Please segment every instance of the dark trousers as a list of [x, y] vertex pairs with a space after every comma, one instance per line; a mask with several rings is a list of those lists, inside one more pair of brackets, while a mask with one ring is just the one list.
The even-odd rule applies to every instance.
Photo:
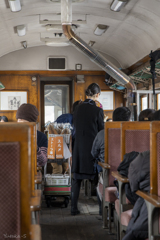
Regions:
[[77, 206], [79, 195], [81, 183], [82, 179], [74, 179], [73, 177], [72, 181], [71, 196], [71, 211], [73, 212], [78, 210], [78, 206]]

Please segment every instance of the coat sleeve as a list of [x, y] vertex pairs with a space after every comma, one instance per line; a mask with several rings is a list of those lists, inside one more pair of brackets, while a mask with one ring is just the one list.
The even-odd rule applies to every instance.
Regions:
[[141, 152], [131, 163], [129, 167], [128, 174], [129, 181], [132, 193], [133, 192], [134, 192], [138, 190], [139, 181], [139, 177], [141, 166], [141, 162], [142, 164], [141, 157], [142, 159]]
[[37, 147], [38, 145], [37, 152], [37, 166], [44, 166], [46, 163], [48, 159], [47, 154], [48, 143], [48, 139], [47, 139], [46, 135], [41, 133], [38, 137], [40, 139], [37, 139]]
[[98, 119], [98, 132], [104, 129], [104, 114], [102, 109], [100, 109]]
[[100, 144], [98, 140], [98, 135], [99, 135], [98, 133], [94, 140], [92, 147], [91, 153], [94, 158], [96, 159], [98, 156], [100, 148]]

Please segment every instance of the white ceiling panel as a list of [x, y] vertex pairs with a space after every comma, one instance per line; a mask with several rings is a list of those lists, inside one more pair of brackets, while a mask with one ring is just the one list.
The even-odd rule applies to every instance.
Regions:
[[[72, 7], [73, 13], [73, 17], [72, 15], [73, 22], [81, 19], [87, 22], [78, 22], [78, 27], [75, 33], [88, 43], [90, 41], [95, 41], [93, 48], [109, 55], [118, 61], [123, 68], [128, 67], [146, 55], [152, 50], [159, 48], [160, 30], [160, 0], [129, 0], [125, 7], [119, 12], [114, 12], [110, 10], [110, 6], [113, 0], [85, 0], [84, 2], [78, 3], [74, 3]], [[22, 9], [20, 12], [12, 13], [6, 0], [0, 0], [0, 42], [1, 46], [0, 51], [0, 57], [10, 52], [22, 49], [21, 41], [27, 41], [28, 48], [43, 45], [46, 43], [41, 42], [41, 37], [48, 37], [50, 38], [55, 37], [54, 30], [48, 33], [45, 27], [45, 24], [41, 24], [40, 20], [47, 19], [56, 23], [61, 22], [61, 8], [60, 3], [49, 3], [45, 0], [21, 0]], [[94, 31], [98, 24], [108, 25], [109, 27], [105, 33], [100, 36], [95, 36]], [[25, 24], [27, 30], [25, 36], [19, 37], [16, 32], [15, 27], [22, 24]]]

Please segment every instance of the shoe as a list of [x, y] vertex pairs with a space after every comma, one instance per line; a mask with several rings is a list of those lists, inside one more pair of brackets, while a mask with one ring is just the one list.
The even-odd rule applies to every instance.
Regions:
[[78, 210], [74, 210], [76, 211], [71, 211], [71, 215], [76, 215], [80, 214], [80, 211]]

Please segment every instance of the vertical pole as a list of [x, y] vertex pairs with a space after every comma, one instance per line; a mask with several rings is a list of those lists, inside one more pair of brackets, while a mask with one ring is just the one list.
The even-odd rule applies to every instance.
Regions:
[[72, 23], [72, 0], [61, 0], [61, 22], [63, 26], [63, 24], [67, 25], [71, 25]]

